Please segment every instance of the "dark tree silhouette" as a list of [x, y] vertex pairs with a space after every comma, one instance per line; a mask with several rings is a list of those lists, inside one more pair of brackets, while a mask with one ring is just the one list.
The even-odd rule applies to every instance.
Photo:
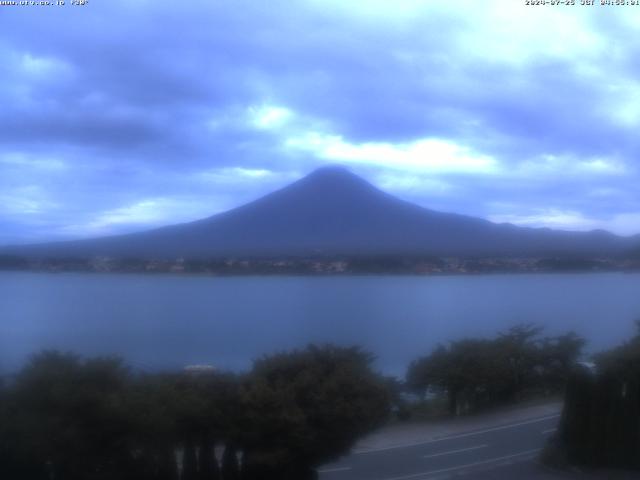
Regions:
[[539, 364], [542, 368], [542, 374], [540, 378], [541, 385], [547, 393], [562, 392], [564, 387], [567, 383], [570, 374], [574, 369], [575, 363], [580, 357], [586, 343], [585, 340], [574, 332], [569, 333], [554, 337], [546, 337], [542, 339], [539, 349]]
[[273, 478], [302, 480], [315, 477], [314, 468], [348, 451], [357, 438], [378, 425], [386, 418], [389, 410], [389, 397], [383, 380], [370, 370], [372, 356], [356, 348], [322, 347], [311, 346], [304, 350], [270, 356], [257, 361], [243, 391], [247, 425], [251, 425], [243, 439], [244, 465], [249, 474], [268, 472]]
[[198, 480], [220, 480], [220, 471], [214, 451], [214, 445], [209, 434], [205, 433], [201, 438], [200, 447], [198, 455]]
[[552, 440], [547, 453], [548, 457], [567, 463], [600, 467], [630, 468], [640, 470], [640, 321], [637, 335], [627, 343], [597, 356], [595, 372], [584, 368], [577, 368], [570, 377], [565, 397], [565, 405], [557, 437]]
[[[124, 406], [124, 396], [128, 372], [118, 359], [95, 359], [81, 362], [76, 356], [47, 352], [34, 357], [16, 379], [10, 413], [14, 427], [12, 436], [22, 451], [19, 455], [28, 458], [29, 470], [44, 471], [47, 478], [70, 480], [90, 479], [132, 478], [135, 463], [127, 442], [127, 433], [130, 428]], [[28, 478], [29, 472], [17, 478]]]
[[184, 449], [183, 455], [182, 480], [198, 480], [198, 464], [196, 452], [196, 448], [192, 440], [188, 439], [185, 444]]
[[[9, 385], [0, 384], [0, 478], [27, 480], [242, 480], [271, 478], [304, 480], [315, 476], [314, 467], [346, 451], [356, 438], [378, 424], [387, 413], [387, 394], [382, 380], [369, 369], [370, 356], [357, 349], [346, 349], [328, 346], [266, 357], [256, 363], [253, 371], [245, 377], [214, 372], [134, 375], [118, 359], [102, 358], [84, 360], [70, 354], [46, 352], [34, 357]], [[222, 465], [218, 465], [214, 452], [215, 442], [225, 446]]]
[[493, 339], [465, 339], [453, 342], [447, 347], [440, 345], [429, 355], [412, 362], [407, 373], [407, 384], [416, 391], [423, 393], [428, 389], [439, 391], [447, 395], [450, 415], [457, 415], [500, 404], [518, 401], [528, 392], [539, 389], [546, 393], [559, 392], [563, 388], [570, 369], [580, 356], [584, 341], [572, 332], [559, 337], [540, 338], [541, 329], [533, 325], [519, 325]]
[[238, 463], [237, 450], [229, 443], [225, 446], [222, 461], [221, 474], [222, 480], [240, 480], [240, 467]]

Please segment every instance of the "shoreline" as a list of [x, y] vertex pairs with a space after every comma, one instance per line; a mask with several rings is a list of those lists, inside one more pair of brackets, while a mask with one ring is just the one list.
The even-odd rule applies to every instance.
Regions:
[[543, 275], [574, 275], [621, 274], [640, 274], [640, 268], [626, 269], [580, 270], [525, 270], [503, 271], [471, 272], [449, 272], [427, 273], [382, 271], [378, 272], [306, 272], [302, 273], [288, 272], [243, 272], [231, 273], [197, 272], [149, 271], [113, 270], [105, 271], [74, 269], [10, 269], [0, 269], [0, 273], [26, 273], [60, 275], [65, 274], [88, 274], [104, 276], [111, 275], [126, 275], [180, 277], [203, 278], [283, 277], [318, 278], [353, 277], [416, 277], [425, 278], [460, 277], [464, 276], [471, 277], [502, 276]]

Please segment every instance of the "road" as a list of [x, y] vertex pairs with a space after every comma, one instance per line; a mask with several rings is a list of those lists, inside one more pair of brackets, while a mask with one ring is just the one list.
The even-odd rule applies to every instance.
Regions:
[[319, 470], [321, 480], [432, 480], [444, 478], [494, 479], [515, 478], [519, 479], [560, 478], [544, 469], [536, 460], [547, 438], [555, 431], [559, 418], [559, 411], [545, 415], [518, 419], [509, 423], [492, 423], [476, 429], [454, 433], [443, 437], [401, 445], [384, 446], [354, 453], [333, 464], [325, 466]]

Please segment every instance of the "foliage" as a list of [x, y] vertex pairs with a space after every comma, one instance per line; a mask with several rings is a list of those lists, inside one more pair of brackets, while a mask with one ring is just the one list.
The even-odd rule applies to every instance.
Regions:
[[455, 415], [518, 400], [527, 392], [537, 390], [549, 393], [561, 391], [572, 366], [580, 355], [585, 341], [572, 332], [558, 337], [540, 338], [542, 329], [534, 325], [519, 325], [501, 334], [496, 339], [465, 339], [453, 342], [447, 347], [440, 345], [429, 355], [412, 362], [407, 373], [407, 383], [413, 390], [424, 393], [429, 389], [446, 393], [448, 400], [450, 414]]
[[580, 367], [573, 372], [568, 385], [565, 398], [565, 406], [558, 435], [548, 449], [556, 457], [563, 458], [566, 463], [603, 467], [631, 468], [640, 470], [640, 322], [638, 322], [638, 334], [623, 345], [597, 355], [595, 372]]
[[45, 352], [34, 357], [17, 378], [6, 401], [3, 422], [7, 427], [4, 441], [14, 442], [14, 458], [18, 462], [8, 462], [5, 466], [10, 472], [26, 467], [27, 471], [16, 478], [53, 478], [76, 479], [115, 478], [116, 472], [129, 471], [131, 466], [126, 434], [130, 427], [123, 402], [128, 370], [116, 359], [100, 358], [83, 361], [72, 355], [53, 352]]
[[[382, 379], [373, 374], [370, 368], [372, 357], [356, 348], [322, 347], [311, 346], [304, 350], [266, 357], [256, 362], [254, 369], [243, 389], [247, 425], [252, 427], [246, 429], [247, 434], [243, 440], [248, 463], [259, 465], [261, 470], [277, 471], [280, 478], [305, 479], [305, 470], [331, 460], [347, 451], [358, 437], [375, 427], [386, 418], [389, 410], [389, 396]], [[289, 470], [281, 472], [280, 465], [286, 465]]]
[[[32, 358], [11, 383], [0, 386], [0, 478], [28, 480], [228, 480], [258, 478], [302, 479], [313, 474], [313, 468], [320, 463], [346, 452], [357, 437], [377, 425], [387, 414], [387, 395], [382, 380], [370, 370], [371, 356], [357, 349], [312, 346], [304, 350], [280, 354], [258, 360], [252, 372], [244, 377], [216, 372], [133, 374], [120, 360], [111, 358], [82, 359], [71, 354], [44, 352]], [[213, 453], [216, 445], [224, 448], [222, 462]], [[245, 457], [241, 466], [238, 456]]]

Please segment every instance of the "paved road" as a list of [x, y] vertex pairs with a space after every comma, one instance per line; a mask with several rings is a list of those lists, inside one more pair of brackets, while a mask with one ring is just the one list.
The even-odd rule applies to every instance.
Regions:
[[557, 478], [554, 474], [545, 471], [536, 461], [537, 457], [547, 438], [555, 431], [559, 418], [559, 413], [523, 419], [516, 422], [499, 425], [488, 425], [484, 428], [455, 434], [444, 437], [402, 446], [382, 447], [378, 449], [352, 454], [334, 464], [328, 465], [319, 470], [321, 480], [432, 480], [444, 478], [501, 479], [515, 478], [520, 479]]

